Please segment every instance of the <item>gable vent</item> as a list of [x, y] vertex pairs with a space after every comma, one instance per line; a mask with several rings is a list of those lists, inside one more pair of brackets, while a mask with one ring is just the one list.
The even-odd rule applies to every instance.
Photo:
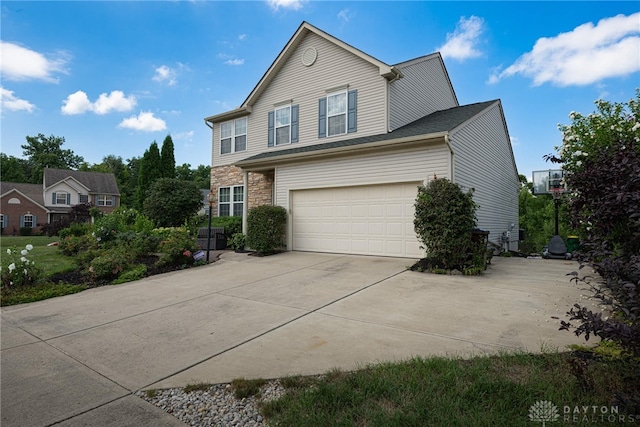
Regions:
[[317, 58], [317, 51], [314, 47], [310, 47], [306, 49], [305, 49], [302, 55], [302, 64], [308, 67], [314, 64]]

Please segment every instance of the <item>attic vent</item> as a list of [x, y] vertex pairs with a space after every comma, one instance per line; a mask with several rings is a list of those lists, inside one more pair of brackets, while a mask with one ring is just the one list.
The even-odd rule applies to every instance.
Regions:
[[302, 64], [308, 67], [314, 64], [317, 58], [317, 52], [315, 48], [311, 47], [310, 47], [306, 49], [305, 50], [302, 55]]

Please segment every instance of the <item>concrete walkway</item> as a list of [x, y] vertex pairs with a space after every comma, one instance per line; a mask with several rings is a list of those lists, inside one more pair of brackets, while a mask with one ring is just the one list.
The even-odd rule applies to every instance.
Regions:
[[137, 390], [183, 386], [197, 382], [226, 383], [236, 378], [271, 378], [295, 374], [317, 374], [335, 367], [348, 370], [379, 361], [406, 359], [416, 355], [450, 355], [467, 356], [514, 349], [537, 351], [550, 348], [563, 350], [567, 344], [584, 342], [570, 333], [557, 331], [565, 311], [580, 298], [580, 292], [565, 275], [576, 268], [576, 262], [496, 257], [485, 275], [478, 277], [431, 275], [406, 270], [413, 260], [295, 252], [261, 258], [227, 252], [218, 262], [204, 267], [155, 276], [135, 282], [89, 290], [82, 293], [24, 305], [1, 308], [1, 426], [140, 426], [144, 425], [165, 426], [184, 425], [176, 419], [131, 394]]

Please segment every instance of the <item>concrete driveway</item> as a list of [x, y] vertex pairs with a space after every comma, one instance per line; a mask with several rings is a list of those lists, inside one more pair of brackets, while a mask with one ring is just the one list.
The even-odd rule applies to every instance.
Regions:
[[467, 356], [514, 349], [539, 351], [543, 348], [564, 349], [567, 344], [584, 342], [570, 333], [557, 331], [565, 310], [580, 299], [580, 292], [565, 276], [578, 266], [570, 261], [496, 258], [485, 275], [478, 277], [431, 275], [406, 270], [413, 260], [327, 254], [292, 252], [261, 258], [228, 252], [213, 265], [156, 276], [126, 284], [93, 289], [81, 293], [30, 304], [1, 308], [1, 426], [153, 425], [158, 426], [184, 425], [178, 420], [131, 394], [137, 390], [183, 386], [197, 382], [225, 383], [237, 378], [271, 378], [295, 374], [317, 374], [335, 367], [348, 370], [379, 361], [406, 359], [416, 355], [450, 355]]

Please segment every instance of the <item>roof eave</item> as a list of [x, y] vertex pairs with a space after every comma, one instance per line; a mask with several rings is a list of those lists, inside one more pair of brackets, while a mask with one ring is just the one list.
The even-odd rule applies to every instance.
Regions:
[[245, 116], [251, 113], [251, 106], [244, 106], [236, 109], [215, 115], [204, 118], [205, 122], [213, 123], [217, 123]]
[[286, 163], [298, 160], [315, 160], [321, 157], [325, 157], [377, 149], [385, 147], [394, 148], [404, 148], [423, 143], [433, 144], [431, 143], [445, 142], [449, 133], [446, 131], [429, 134], [425, 134], [374, 142], [347, 146], [343, 146], [313, 151], [307, 151], [253, 160], [241, 160], [233, 165], [248, 170], [255, 170], [266, 169], [277, 164]]

